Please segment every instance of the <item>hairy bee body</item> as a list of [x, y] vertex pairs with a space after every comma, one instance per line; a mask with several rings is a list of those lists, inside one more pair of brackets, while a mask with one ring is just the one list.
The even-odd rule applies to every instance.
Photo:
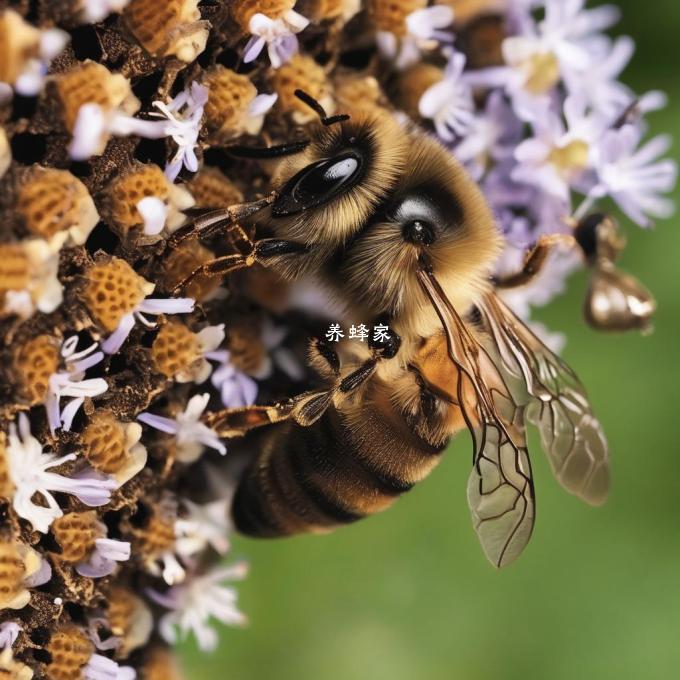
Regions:
[[[305, 151], [283, 161], [273, 181], [284, 198], [258, 217], [258, 224], [277, 238], [302, 244], [307, 249], [303, 254], [275, 256], [270, 266], [287, 280], [305, 279], [320, 287], [343, 313], [343, 323], [367, 323], [388, 318], [390, 329], [402, 339], [397, 356], [378, 363], [370, 380], [350, 392], [337, 391], [321, 418], [305, 427], [291, 420], [269, 426], [249, 436], [249, 448], [256, 452], [240, 479], [232, 509], [235, 526], [245, 534], [267, 537], [328, 530], [385, 509], [433, 469], [452, 435], [466, 425], [455, 397], [458, 377], [449, 359], [440, 320], [418, 284], [417, 275], [425, 249], [452, 303], [464, 314], [489, 287], [489, 273], [500, 250], [500, 239], [490, 212], [480, 192], [459, 163], [431, 137], [401, 125], [386, 114], [368, 114], [328, 128], [320, 128]], [[337, 346], [340, 375], [346, 375], [371, 359], [368, 344], [346, 339]], [[356, 168], [356, 174], [331, 198], [314, 205], [314, 188], [334, 189], [326, 162], [344, 163], [336, 174]], [[330, 381], [333, 377], [325, 359], [312, 351], [311, 364]], [[299, 210], [296, 201], [312, 203]]]

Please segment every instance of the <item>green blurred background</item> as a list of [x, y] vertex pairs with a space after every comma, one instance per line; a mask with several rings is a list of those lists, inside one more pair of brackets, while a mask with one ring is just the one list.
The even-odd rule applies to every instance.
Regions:
[[[251, 563], [251, 575], [239, 588], [241, 606], [252, 622], [246, 630], [222, 629], [220, 647], [212, 656], [198, 652], [191, 641], [183, 646], [184, 666], [188, 680], [257, 679], [475, 680], [529, 678], [560, 680], [615, 678], [619, 680], [680, 677], [680, 288], [680, 231], [677, 217], [648, 232], [632, 227], [622, 265], [640, 277], [657, 296], [659, 308], [652, 337], [598, 335], [581, 323], [580, 308], [586, 285], [586, 275], [575, 276], [567, 294], [536, 315], [552, 328], [568, 333], [565, 357], [581, 376], [608, 435], [612, 457], [613, 490], [605, 507], [590, 509], [559, 488], [536, 444], [533, 457], [539, 514], [533, 537], [521, 559], [498, 573], [486, 562], [471, 526], [465, 495], [471, 443], [466, 435], [459, 437], [434, 473], [385, 513], [324, 537], [305, 537], [276, 541], [235, 540], [233, 555], [245, 555]], [[639, 92], [661, 87], [671, 96], [669, 108], [650, 117], [653, 132], [674, 132], [676, 159], [680, 145], [680, 86], [677, 54], [680, 50], [680, 2], [676, 0], [618, 0], [625, 14], [617, 31], [634, 36], [639, 49], [624, 79]]]

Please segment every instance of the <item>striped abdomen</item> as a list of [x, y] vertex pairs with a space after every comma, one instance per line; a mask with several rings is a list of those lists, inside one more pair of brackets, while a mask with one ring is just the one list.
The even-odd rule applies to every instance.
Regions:
[[342, 524], [352, 522], [386, 508], [400, 495], [426, 476], [439, 460], [440, 454], [446, 443], [432, 445], [419, 436], [400, 414], [385, 400], [383, 404], [365, 402], [350, 415], [339, 413], [333, 406], [313, 425], [305, 428], [288, 421], [258, 433], [252, 444], [258, 449], [258, 456], [244, 472], [236, 492], [233, 508], [233, 517], [238, 530], [251, 536], [272, 537], [327, 530]]

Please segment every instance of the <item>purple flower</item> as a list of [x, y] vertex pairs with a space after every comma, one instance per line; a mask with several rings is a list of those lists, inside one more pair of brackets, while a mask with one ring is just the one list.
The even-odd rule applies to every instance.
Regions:
[[240, 371], [231, 363], [229, 350], [218, 350], [206, 354], [207, 358], [222, 363], [212, 374], [211, 380], [213, 384], [220, 392], [224, 406], [228, 408], [238, 408], [254, 404], [257, 394], [258, 388], [257, 384], [251, 377]]
[[438, 136], [445, 142], [451, 142], [467, 133], [473, 119], [474, 104], [471, 90], [463, 78], [463, 72], [466, 59], [462, 53], [452, 51], [442, 80], [428, 88], [423, 94], [419, 102], [419, 112], [422, 117], [433, 121]]
[[[170, 644], [174, 644], [190, 632], [194, 634], [201, 650], [208, 651], [215, 649], [217, 642], [217, 634], [209, 624], [210, 619], [214, 618], [227, 625], [243, 625], [246, 617], [237, 609], [237, 594], [234, 588], [223, 585], [224, 580], [241, 580], [247, 575], [247, 564], [238, 563], [230, 567], [218, 567], [204, 575], [191, 577], [184, 583], [174, 586], [164, 593], [160, 593], [154, 590], [147, 591], [149, 596], [158, 604], [171, 610], [161, 617], [159, 628], [161, 636]], [[180, 632], [179, 636], [176, 627]]]
[[174, 435], [178, 446], [177, 459], [183, 462], [193, 462], [199, 458], [205, 446], [215, 449], [223, 456], [228, 451], [215, 432], [202, 423], [200, 419], [208, 403], [210, 395], [206, 393], [201, 395], [194, 395], [189, 401], [184, 412], [180, 413], [173, 419], [145, 412], [138, 415], [138, 420], [145, 424], [168, 434]]
[[[87, 370], [101, 362], [105, 356], [102, 351], [96, 351], [97, 343], [92, 344], [84, 350], [77, 352], [78, 336], [72, 336], [63, 342], [61, 351], [62, 357], [66, 366], [66, 370], [58, 372], [50, 376], [48, 391], [45, 404], [50, 428], [53, 433], [62, 426], [65, 431], [69, 431], [76, 413], [83, 404], [86, 397], [99, 396], [108, 390], [108, 384], [103, 378], [83, 379]], [[60, 403], [61, 397], [74, 397], [62, 410]]]
[[655, 137], [639, 148], [642, 132], [639, 126], [629, 124], [606, 132], [597, 147], [595, 155], [595, 165], [597, 173], [597, 183], [590, 192], [589, 197], [598, 199], [607, 196], [611, 197], [631, 220], [644, 227], [650, 226], [651, 222], [648, 216], [664, 218], [669, 217], [673, 212], [675, 207], [673, 201], [659, 194], [671, 192], [677, 180], [677, 163], [669, 159], [657, 160], [670, 146], [670, 138], [665, 135]]
[[255, 60], [266, 46], [271, 64], [275, 69], [288, 62], [298, 52], [298, 41], [295, 34], [300, 32], [306, 28], [309, 22], [305, 17], [291, 9], [285, 12], [280, 18], [272, 19], [259, 12], [252, 16], [249, 23], [249, 29], [252, 35], [245, 48], [243, 58], [244, 63], [249, 63]]
[[[31, 522], [35, 530], [46, 533], [54, 520], [64, 514], [51, 492], [61, 492], [74, 495], [88, 506], [102, 506], [110, 500], [111, 491], [118, 486], [114, 480], [93, 475], [82, 475], [69, 478], [48, 470], [78, 457], [74, 452], [58, 459], [54, 454], [44, 453], [42, 445], [30, 432], [28, 418], [21, 412], [18, 421], [18, 432], [14, 422], [10, 426], [7, 450], [10, 476], [15, 487], [13, 506], [19, 516]], [[35, 495], [41, 496], [46, 505], [39, 505], [34, 502]]]

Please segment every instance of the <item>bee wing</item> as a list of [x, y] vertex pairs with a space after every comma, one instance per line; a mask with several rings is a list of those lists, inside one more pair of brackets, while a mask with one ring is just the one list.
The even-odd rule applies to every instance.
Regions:
[[[516, 403], [502, 376], [486, 351], [472, 336], [447, 298], [431, 272], [421, 271], [418, 277], [439, 316], [446, 334], [449, 354], [458, 371], [458, 387], [457, 400], [473, 440], [473, 466], [468, 483], [467, 493], [473, 524], [487, 558], [497, 567], [503, 567], [517, 558], [527, 544], [533, 530], [535, 511], [534, 492], [523, 421], [524, 409]], [[475, 398], [473, 405], [466, 395], [465, 384], [473, 386]]]
[[527, 420], [538, 427], [542, 446], [550, 462], [555, 477], [566, 490], [591, 504], [601, 504], [606, 498], [609, 486], [608, 453], [607, 443], [601, 425], [593, 414], [584, 388], [572, 370], [558, 357], [495, 295], [489, 294], [479, 306], [487, 327], [500, 355], [502, 368], [514, 379], [522, 382], [526, 389], [524, 402], [515, 389], [515, 400], [526, 404]]

